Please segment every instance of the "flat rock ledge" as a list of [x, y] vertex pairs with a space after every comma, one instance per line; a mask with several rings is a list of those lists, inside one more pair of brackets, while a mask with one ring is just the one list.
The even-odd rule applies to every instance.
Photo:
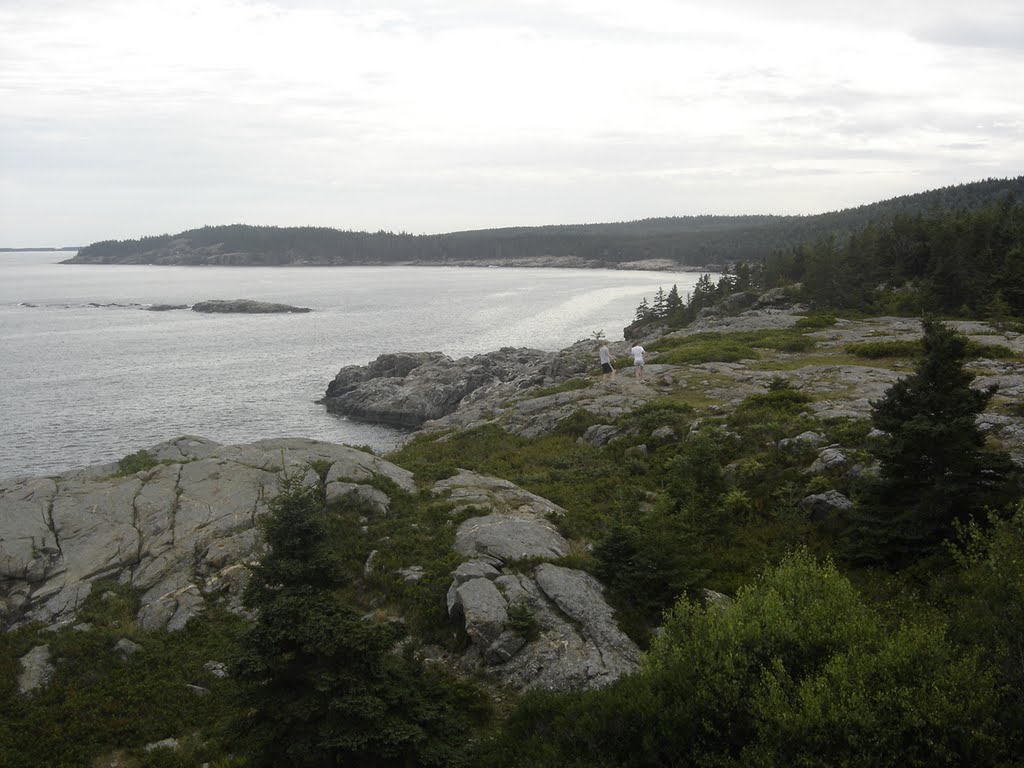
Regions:
[[129, 476], [117, 475], [117, 464], [98, 465], [52, 477], [18, 477], [0, 481], [0, 628], [9, 629], [34, 620], [55, 627], [73, 620], [77, 610], [98, 579], [114, 579], [143, 590], [142, 605], [138, 618], [143, 629], [180, 629], [213, 598], [224, 598], [238, 610], [250, 562], [258, 547], [255, 522], [278, 492], [279, 472], [300, 470], [313, 461], [327, 464], [326, 487], [328, 498], [355, 495], [385, 513], [389, 499], [368, 483], [375, 477], [386, 477], [410, 493], [416, 489], [411, 473], [366, 452], [344, 446], [300, 438], [269, 439], [241, 445], [223, 445], [200, 437], [186, 436], [147, 449], [159, 465]]
[[455, 570], [446, 601], [450, 618], [462, 624], [472, 645], [456, 664], [466, 672], [480, 671], [518, 689], [582, 690], [601, 687], [638, 668], [639, 649], [616, 625], [613, 611], [604, 599], [602, 585], [587, 573], [545, 561], [524, 569], [521, 564], [556, 559], [568, 554], [569, 546], [549, 518], [565, 513], [558, 506], [507, 481], [461, 470], [456, 476], [436, 483], [432, 492], [456, 503], [456, 512], [479, 511], [479, 515], [466, 519], [456, 531], [455, 551], [468, 559]]
[[204, 313], [266, 314], [271, 313], [305, 313], [312, 312], [311, 308], [305, 307], [299, 307], [283, 304], [258, 301], [247, 299], [237, 299], [233, 300], [209, 300], [197, 303], [192, 306], [192, 311]]

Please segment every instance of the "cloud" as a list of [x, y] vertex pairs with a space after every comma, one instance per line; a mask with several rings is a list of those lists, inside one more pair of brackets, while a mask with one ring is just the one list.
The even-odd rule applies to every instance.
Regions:
[[[962, 22], [963, 7], [948, 0], [897, 5], [727, 0], [712, 5], [654, 0], [513, 0], [503, 3], [292, 0], [39, 0], [0, 7], [0, 229], [21, 243], [58, 229], [65, 240], [82, 241], [230, 221], [426, 231], [705, 212], [813, 212], [914, 191], [915, 186], [1019, 174], [1024, 155], [1024, 109], [1016, 95], [1024, 66], [1010, 35], [1021, 12], [1001, 0], [972, 5], [973, 26]], [[58, 212], [89, 206], [91, 220]]]

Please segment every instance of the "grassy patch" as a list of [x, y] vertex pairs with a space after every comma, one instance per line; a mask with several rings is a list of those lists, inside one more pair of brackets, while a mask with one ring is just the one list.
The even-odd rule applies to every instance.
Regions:
[[658, 362], [681, 365], [708, 362], [735, 362], [748, 359], [753, 360], [759, 359], [758, 349], [766, 349], [784, 352], [804, 352], [814, 347], [816, 340], [805, 334], [806, 329], [789, 328], [727, 333], [708, 332], [684, 337], [665, 338], [652, 345], [652, 349], [659, 352]]
[[921, 352], [921, 344], [919, 340], [889, 340], [887, 341], [871, 341], [852, 344], [845, 347], [847, 353], [864, 358], [873, 359], [891, 358], [910, 359], [917, 357]]
[[727, 422], [730, 428], [742, 434], [749, 447], [761, 446], [766, 442], [774, 442], [786, 436], [797, 433], [807, 426], [805, 415], [813, 398], [805, 393], [792, 389], [784, 379], [775, 379], [770, 385], [769, 392], [747, 396], [728, 417]]
[[593, 385], [594, 381], [589, 378], [574, 378], [549, 387], [543, 388], [531, 393], [530, 397], [537, 398], [553, 395], [565, 392], [586, 389]]
[[652, 350], [660, 352], [656, 360], [660, 363], [678, 365], [695, 364], [709, 362], [736, 362], [746, 359], [759, 359], [753, 348], [736, 340], [717, 334], [699, 334], [681, 339], [663, 340], [652, 345]]
[[802, 330], [819, 330], [832, 327], [836, 324], [837, 319], [833, 313], [816, 313], [799, 318], [796, 323], [795, 327]]
[[696, 414], [695, 408], [687, 402], [682, 402], [678, 399], [665, 397], [651, 401], [620, 417], [618, 423], [623, 426], [636, 428], [643, 434], [647, 434], [654, 430], [664, 426], [670, 427], [680, 434], [685, 433]]
[[[914, 359], [921, 355], [922, 349], [920, 340], [889, 340], [887, 341], [874, 341], [852, 344], [845, 347], [847, 353], [861, 357], [872, 359], [894, 358], [901, 359]], [[990, 359], [1015, 359], [1020, 356], [1012, 349], [1004, 345], [996, 344], [984, 344], [969, 340], [965, 351], [967, 359], [985, 358]]]
[[1007, 360], [1005, 359], [1016, 359], [1020, 357], [1016, 351], [1006, 345], [996, 344], [984, 344], [973, 341], [969, 341], [967, 347], [968, 358], [975, 359], [981, 358]]
[[814, 366], [867, 366], [863, 358], [840, 352], [831, 355], [827, 354], [817, 354], [810, 356], [802, 356], [795, 358], [775, 359], [765, 360], [752, 367], [764, 371], [788, 371], [799, 370]]

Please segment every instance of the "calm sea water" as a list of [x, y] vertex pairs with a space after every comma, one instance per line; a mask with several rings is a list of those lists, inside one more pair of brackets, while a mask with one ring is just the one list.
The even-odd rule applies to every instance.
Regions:
[[[77, 466], [114, 460], [134, 451], [183, 434], [197, 434], [226, 444], [280, 436], [300, 436], [391, 450], [404, 437], [400, 431], [336, 417], [315, 403], [341, 366], [371, 361], [384, 352], [438, 350], [456, 358], [512, 345], [557, 350], [600, 330], [617, 340], [643, 297], [676, 284], [685, 298], [699, 274], [597, 270], [413, 267], [263, 268], [60, 265], [71, 253], [0, 253], [0, 476], [54, 473]], [[192, 304], [201, 300], [247, 298], [311, 307], [313, 313], [289, 315], [210, 315], [188, 311], [150, 312], [128, 305]]]

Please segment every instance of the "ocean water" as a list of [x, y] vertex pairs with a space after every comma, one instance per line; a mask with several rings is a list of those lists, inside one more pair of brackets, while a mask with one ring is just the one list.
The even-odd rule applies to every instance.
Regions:
[[[513, 345], [554, 351], [601, 330], [612, 340], [620, 339], [640, 300], [675, 284], [685, 298], [700, 274], [604, 270], [429, 267], [248, 268], [61, 265], [72, 253], [0, 253], [0, 478], [21, 474], [54, 474], [73, 467], [115, 460], [131, 452], [187, 433], [229, 443], [281, 436], [298, 436], [391, 450], [405, 437], [402, 431], [334, 416], [315, 403], [341, 366], [366, 363], [385, 352], [439, 350], [455, 358]], [[310, 314], [220, 315], [185, 311], [143, 312], [141, 306], [245, 298], [311, 307]]]

